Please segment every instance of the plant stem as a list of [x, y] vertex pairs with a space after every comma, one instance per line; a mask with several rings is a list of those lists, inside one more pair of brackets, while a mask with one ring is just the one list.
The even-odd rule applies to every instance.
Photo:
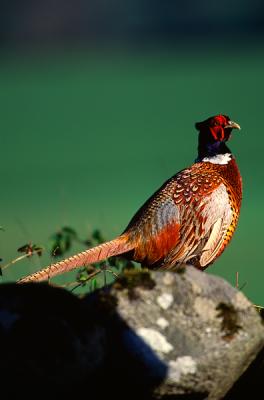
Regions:
[[24, 259], [32, 256], [33, 255], [38, 253], [38, 251], [33, 251], [29, 254], [24, 254], [11, 261], [0, 268], [3, 270], [16, 263], [19, 261], [23, 260]]

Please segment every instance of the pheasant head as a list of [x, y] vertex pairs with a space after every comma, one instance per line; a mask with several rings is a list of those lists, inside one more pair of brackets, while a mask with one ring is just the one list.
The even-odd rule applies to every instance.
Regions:
[[[217, 155], [224, 155], [226, 154], [231, 155], [231, 152], [226, 145], [226, 142], [230, 139], [232, 130], [235, 129], [240, 129], [240, 126], [235, 122], [231, 120], [228, 116], [222, 114], [209, 118], [204, 121], [196, 123], [195, 126], [199, 133], [198, 157], [197, 161], [209, 161], [208, 158], [212, 158], [216, 159]], [[217, 159], [222, 160], [224, 159], [221, 156]]]

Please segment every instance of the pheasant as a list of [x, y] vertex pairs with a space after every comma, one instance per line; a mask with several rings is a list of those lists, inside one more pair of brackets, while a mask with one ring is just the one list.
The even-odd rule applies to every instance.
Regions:
[[149, 268], [168, 270], [184, 264], [190, 264], [203, 270], [215, 261], [222, 253], [232, 238], [238, 222], [242, 197], [242, 179], [235, 160], [226, 143], [230, 139], [232, 129], [240, 129], [240, 126], [225, 115], [216, 115], [194, 125], [199, 132], [197, 158], [191, 166], [179, 172], [163, 184], [145, 203], [134, 216], [123, 233], [113, 240], [109, 241], [51, 265], [37, 272], [20, 279], [18, 283], [46, 280], [64, 272], [117, 255], [122, 255]]

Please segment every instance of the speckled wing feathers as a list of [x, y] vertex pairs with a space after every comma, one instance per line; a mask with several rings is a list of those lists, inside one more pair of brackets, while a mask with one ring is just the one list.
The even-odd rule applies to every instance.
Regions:
[[162, 188], [151, 197], [133, 218], [128, 228], [132, 239], [135, 243], [134, 259], [147, 265], [160, 267], [166, 269], [178, 264], [190, 262], [200, 268], [204, 268], [214, 260], [223, 250], [229, 229], [232, 224], [234, 217], [230, 201], [230, 195], [227, 190], [225, 182], [218, 170], [218, 166], [207, 163], [196, 163], [191, 167], [180, 172], [164, 184]]
[[173, 199], [173, 194], [175, 190], [175, 185], [173, 180], [170, 180], [143, 205], [133, 218], [125, 231], [129, 236], [131, 241], [136, 245], [133, 254], [133, 259], [146, 265], [152, 265], [165, 257], [167, 253], [173, 249], [179, 240], [179, 235], [180, 219], [179, 210]]

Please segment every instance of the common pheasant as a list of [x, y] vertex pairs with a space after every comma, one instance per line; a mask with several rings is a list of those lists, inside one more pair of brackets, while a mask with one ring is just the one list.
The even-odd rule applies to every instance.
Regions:
[[222, 253], [230, 241], [236, 228], [240, 211], [242, 196], [242, 180], [235, 160], [226, 143], [230, 138], [232, 129], [240, 129], [240, 126], [225, 115], [216, 115], [194, 125], [199, 132], [198, 147], [198, 157], [191, 166], [179, 172], [162, 185], [145, 203], [134, 216], [123, 233], [115, 239], [82, 252], [71, 257], [53, 264], [37, 272], [20, 279], [18, 283], [46, 280], [54, 276], [81, 266], [100, 261], [112, 256], [121, 254], [150, 268], [171, 269], [183, 264], [190, 264], [200, 269], [204, 269], [214, 262]]

